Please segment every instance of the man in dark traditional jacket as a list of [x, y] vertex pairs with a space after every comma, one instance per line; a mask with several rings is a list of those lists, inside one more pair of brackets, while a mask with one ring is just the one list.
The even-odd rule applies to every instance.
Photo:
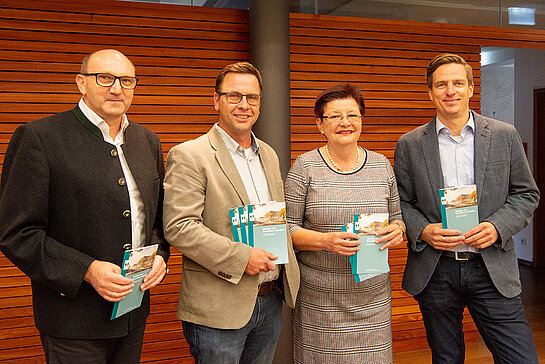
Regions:
[[[156, 134], [127, 119], [125, 113], [131, 104], [137, 80], [132, 62], [120, 52], [113, 50], [100, 50], [87, 56], [75, 81], [83, 97], [74, 109], [22, 125], [15, 131], [5, 155], [0, 188], [0, 250], [31, 279], [35, 323], [39, 331], [47, 363], [139, 363], [146, 319], [149, 314], [149, 293], [145, 292], [141, 307], [111, 321], [113, 303], [121, 300], [133, 289], [148, 290], [158, 284], [165, 275], [169, 249], [162, 232], [162, 184], [164, 173], [162, 147]], [[140, 288], [134, 287], [133, 280], [120, 275], [124, 250], [150, 245], [160, 244], [151, 270]]]

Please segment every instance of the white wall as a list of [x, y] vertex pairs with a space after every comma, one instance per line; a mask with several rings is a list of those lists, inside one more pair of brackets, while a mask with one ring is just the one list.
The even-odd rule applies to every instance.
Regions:
[[[532, 169], [535, 156], [533, 154], [533, 136], [534, 114], [534, 89], [545, 87], [545, 50], [523, 49], [517, 49], [515, 60], [515, 126], [521, 136], [523, 142], [527, 142], [528, 158]], [[517, 254], [520, 258], [532, 262], [533, 252], [532, 224], [518, 234], [515, 241], [517, 250]]]
[[515, 112], [514, 81], [515, 77], [514, 66], [514, 59], [510, 59], [502, 62], [497, 62], [481, 67], [481, 111], [482, 115], [497, 119], [513, 125], [515, 120]]
[[[545, 51], [541, 50], [510, 48], [483, 48], [482, 65], [482, 82], [481, 104], [485, 105], [482, 110], [483, 115], [513, 123], [519, 133], [523, 142], [527, 143], [528, 159], [532, 170], [533, 168], [533, 130], [534, 116], [533, 93], [535, 88], [545, 87]], [[533, 261], [533, 226], [531, 224], [514, 237], [515, 245], [518, 258], [528, 261]], [[513, 99], [513, 113], [507, 110], [509, 106], [501, 107], [500, 103]], [[512, 78], [514, 82], [511, 96], [503, 95], [510, 92], [505, 86], [510, 83]], [[513, 72], [507, 71], [506, 64], [513, 63]], [[503, 68], [505, 73], [499, 72]], [[512, 114], [514, 123], [510, 119]]]

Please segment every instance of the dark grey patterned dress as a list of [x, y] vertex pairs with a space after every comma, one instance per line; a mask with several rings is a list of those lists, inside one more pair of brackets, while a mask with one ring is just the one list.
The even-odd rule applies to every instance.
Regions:
[[[392, 363], [391, 306], [391, 288], [389, 274], [383, 274], [357, 284], [352, 276], [348, 257], [325, 251], [298, 251], [297, 256], [301, 272], [301, 284], [295, 309], [292, 314], [292, 325], [295, 363]], [[397, 188], [391, 165], [383, 155], [367, 150], [363, 166], [353, 173], [340, 173], [331, 168], [317, 149], [298, 156], [286, 179], [287, 218], [291, 234], [301, 227], [320, 232], [341, 231], [341, 225], [351, 222], [355, 213], [389, 213], [390, 221], [402, 219]]]

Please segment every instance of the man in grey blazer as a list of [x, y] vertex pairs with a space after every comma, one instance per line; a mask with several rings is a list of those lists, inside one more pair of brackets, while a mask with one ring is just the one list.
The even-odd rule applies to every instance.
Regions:
[[274, 265], [276, 256], [266, 251], [234, 241], [228, 211], [234, 207], [273, 200], [284, 201], [283, 188], [278, 159], [271, 147], [253, 135], [252, 126], [258, 119], [261, 100], [261, 77], [258, 70], [246, 61], [225, 66], [217, 77], [213, 103], [220, 118], [207, 134], [172, 148], [168, 155], [165, 180], [164, 221], [165, 235], [170, 244], [183, 254], [183, 271], [177, 317], [182, 320], [184, 334], [190, 346], [190, 351], [197, 363], [271, 363], [281, 328], [282, 295], [289, 306], [294, 307], [299, 281], [299, 270], [288, 233], [288, 247], [289, 265]]
[[[505, 123], [482, 116], [468, 109], [474, 86], [471, 67], [459, 55], [443, 54], [435, 57], [428, 66], [427, 77], [430, 98], [436, 107], [437, 117], [428, 123], [402, 136], [397, 144], [395, 154], [395, 171], [407, 233], [409, 249], [402, 287], [416, 298], [420, 306], [434, 363], [464, 363], [465, 351], [462, 324], [463, 309], [467, 306], [482, 337], [497, 363], [538, 363], [535, 346], [519, 295], [521, 291], [516, 253], [512, 236], [528, 225], [539, 200], [539, 192], [532, 176], [519, 135], [513, 127]], [[439, 188], [476, 184], [477, 189], [479, 224], [466, 232], [442, 228], [440, 208]]]
[[[147, 290], [158, 284], [165, 274], [169, 248], [162, 231], [162, 182], [164, 171], [162, 148], [157, 135], [128, 119], [125, 114], [131, 104], [137, 80], [133, 63], [117, 50], [100, 50], [85, 57], [75, 81], [83, 97], [74, 109], [22, 125], [16, 130], [7, 149], [2, 172], [0, 195], [0, 250], [31, 279], [34, 316], [48, 363], [139, 363], [146, 321], [150, 307], [149, 293], [145, 292], [141, 306], [111, 321], [112, 307], [132, 290], [139, 289]], [[152, 244], [160, 244], [151, 270], [140, 288], [134, 286], [133, 280], [120, 274], [125, 250]]]

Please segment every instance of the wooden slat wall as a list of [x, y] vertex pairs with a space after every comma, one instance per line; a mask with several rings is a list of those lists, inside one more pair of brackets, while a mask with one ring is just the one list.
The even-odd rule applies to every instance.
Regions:
[[[312, 116], [315, 97], [324, 89], [339, 82], [353, 82], [361, 87], [366, 103], [366, 111], [360, 144], [369, 149], [386, 155], [392, 163], [395, 144], [401, 135], [429, 121], [434, 115], [433, 104], [429, 101], [425, 79], [425, 70], [430, 59], [439, 52], [451, 52], [460, 54], [469, 62], [474, 70], [476, 90], [470, 106], [477, 111], [480, 107], [480, 47], [475, 45], [451, 44], [444, 38], [415, 33], [401, 32], [390, 24], [370, 24], [359, 19], [332, 17], [320, 17], [292, 14], [290, 26], [291, 59], [292, 157], [324, 144], [324, 137], [318, 132]], [[400, 287], [408, 248], [402, 246], [389, 251], [392, 286], [392, 327], [395, 351], [400, 351], [426, 347], [425, 331], [418, 306], [415, 300]], [[467, 316], [466, 335], [471, 341], [476, 338], [475, 326]]]
[[[464, 57], [474, 69], [475, 94], [471, 100], [471, 108], [480, 111], [480, 58], [481, 46], [545, 48], [545, 32], [470, 26], [354, 18], [300, 14], [291, 14], [290, 25], [291, 73], [291, 106], [292, 160], [302, 153], [324, 144], [325, 140], [318, 132], [313, 117], [314, 98], [325, 88], [341, 82], [351, 82], [359, 85], [363, 92], [367, 107], [360, 144], [365, 147], [386, 155], [392, 163], [395, 144], [401, 135], [429, 121], [435, 114], [433, 104], [429, 101], [425, 79], [425, 70], [430, 60], [438, 53], [457, 53]], [[391, 268], [393, 313], [392, 326], [395, 352], [427, 347], [424, 328], [416, 301], [400, 287], [408, 249], [404, 246], [389, 250], [389, 260]], [[466, 341], [474, 341], [478, 336], [474, 324], [466, 311], [465, 322]]]
[[[84, 55], [101, 48], [114, 48], [123, 52], [135, 63], [140, 83], [136, 90], [133, 104], [129, 111], [129, 117], [160, 135], [165, 153], [174, 145], [205, 133], [217, 119], [212, 98], [217, 72], [225, 65], [235, 61], [248, 59], [248, 11], [96, 0], [84, 1], [8, 1], [0, 3], [0, 163], [3, 157], [12, 132], [22, 123], [72, 108], [79, 101], [80, 95], [74, 81]], [[0, 254], [0, 361], [32, 363], [44, 362], [39, 336], [33, 322], [29, 279]], [[142, 358], [143, 362], [192, 362], [181, 329], [180, 321], [175, 317], [181, 273], [181, 255], [174, 250], [169, 263], [170, 273], [162, 284], [152, 290], [152, 313], [148, 320]]]
[[[85, 54], [106, 47], [119, 49], [134, 61], [141, 81], [128, 116], [159, 134], [165, 153], [174, 145], [204, 133], [216, 119], [211, 97], [217, 71], [227, 63], [248, 59], [248, 11], [95, 0], [64, 0], [22, 1], [4, 0], [0, 6], [0, 164], [13, 130], [22, 123], [71, 108], [80, 98], [73, 79]], [[480, 87], [479, 54], [481, 46], [545, 48], [545, 32], [468, 26], [291, 14], [292, 158], [323, 143], [313, 124], [312, 111], [313, 100], [321, 90], [336, 83], [348, 81], [356, 83], [363, 89], [368, 108], [361, 142], [365, 147], [382, 153], [392, 159], [395, 143], [401, 134], [428, 121], [433, 115], [433, 108], [427, 97], [423, 74], [428, 60], [438, 52], [455, 52], [463, 55], [474, 66], [477, 86], [471, 106], [478, 111]], [[42, 350], [33, 321], [29, 280], [0, 253], [0, 361], [27, 363], [43, 363]], [[175, 313], [181, 270], [181, 256], [174, 251], [170, 263], [171, 273], [152, 294], [152, 314], [149, 318], [142, 358], [144, 362], [192, 362]], [[392, 269], [394, 350], [399, 351], [426, 346], [419, 311], [413, 299], [399, 288], [406, 255], [406, 248], [391, 250], [390, 261]], [[469, 340], [475, 338], [474, 326], [470, 324]]]

